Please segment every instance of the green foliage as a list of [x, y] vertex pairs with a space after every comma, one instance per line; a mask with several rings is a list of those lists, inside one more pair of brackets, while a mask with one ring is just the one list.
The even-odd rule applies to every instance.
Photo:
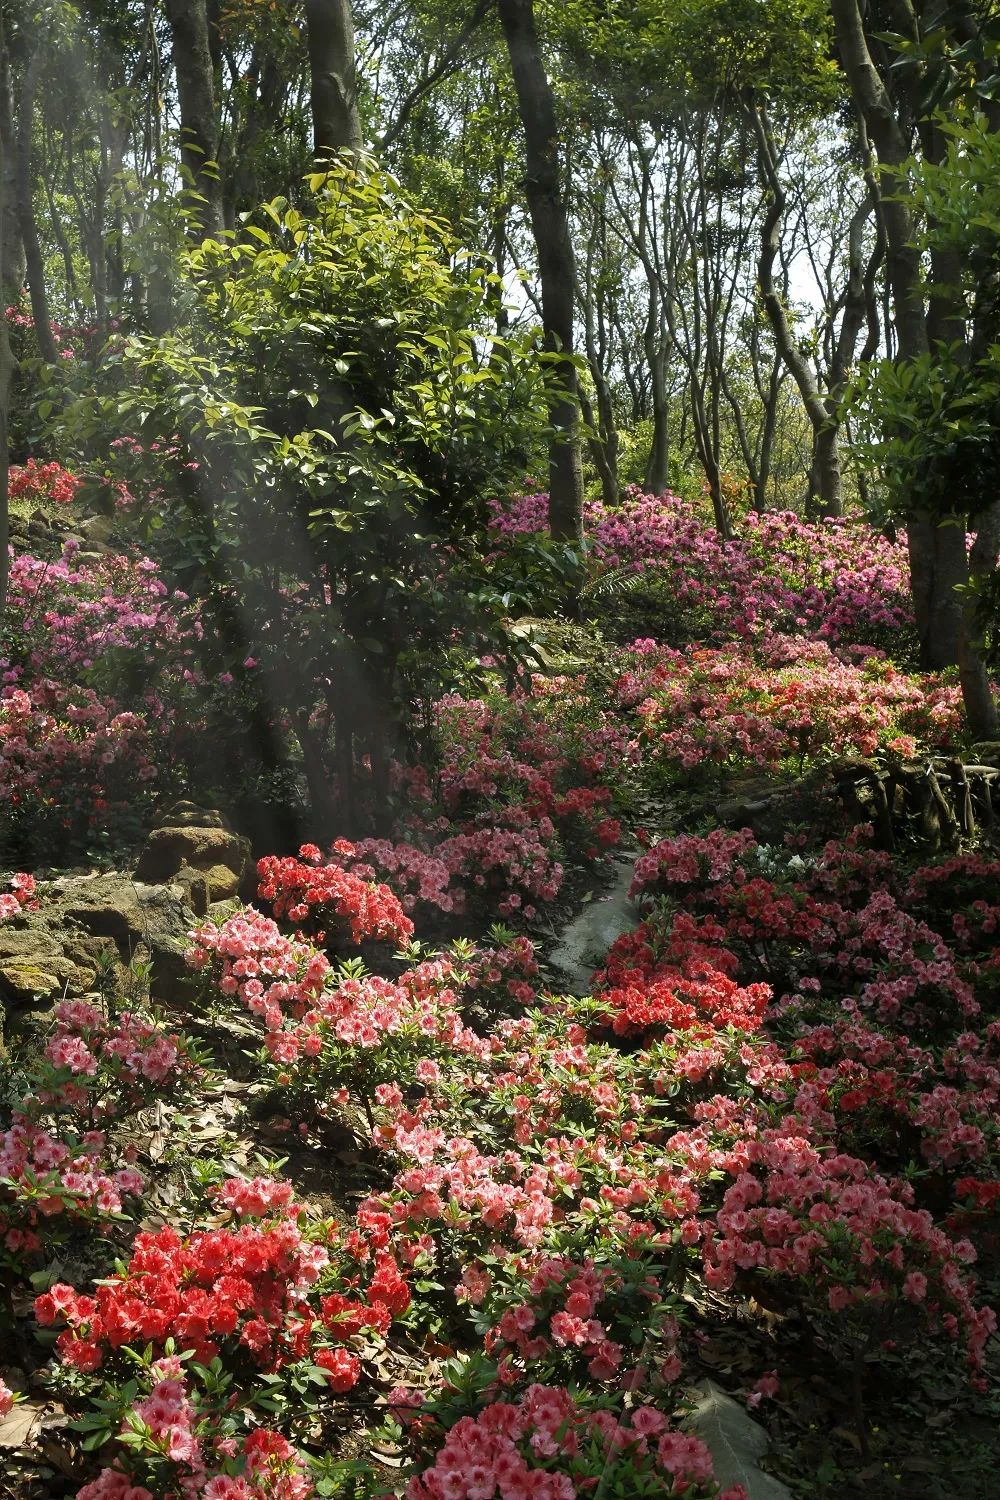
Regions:
[[544, 364], [530, 340], [503, 340], [491, 332], [495, 279], [481, 259], [461, 249], [442, 225], [404, 199], [395, 183], [370, 164], [350, 159], [311, 179], [306, 210], [276, 199], [219, 242], [208, 241], [186, 253], [178, 330], [164, 338], [133, 337], [105, 357], [102, 393], [78, 397], [67, 420], [78, 441], [99, 443], [109, 427], [127, 433], [140, 447], [125, 455], [131, 487], [158, 495], [141, 520], [147, 539], [186, 590], [206, 599], [210, 666], [238, 675], [248, 651], [259, 663], [272, 711], [289, 715], [299, 739], [322, 759], [331, 726], [342, 742], [386, 743], [414, 700], [436, 691], [483, 645], [507, 605], [483, 560], [487, 502], [510, 484], [544, 422]]
[[752, 88], [764, 92], [778, 108], [814, 110], [834, 97], [838, 87], [836, 67], [829, 59], [830, 17], [826, 0], [700, 0], [681, 6], [664, 6], [660, 0], [576, 0], [559, 7], [553, 22], [579, 62], [586, 54], [605, 81], [617, 80], [618, 88], [650, 118], [666, 117], [699, 101]]
[[965, 337], [948, 346], [938, 344], [926, 354], [904, 361], [881, 360], [865, 369], [849, 391], [845, 403], [855, 421], [855, 448], [875, 466], [882, 479], [884, 510], [904, 515], [915, 509], [946, 515], [958, 512], [974, 517], [993, 502], [1000, 491], [1000, 283], [996, 269], [1000, 252], [1000, 137], [983, 115], [963, 111], [956, 120], [938, 124], [949, 141], [942, 161], [911, 163], [914, 198], [923, 216], [920, 245], [956, 269], [957, 281], [943, 282], [938, 275], [927, 291], [929, 298], [946, 301]]

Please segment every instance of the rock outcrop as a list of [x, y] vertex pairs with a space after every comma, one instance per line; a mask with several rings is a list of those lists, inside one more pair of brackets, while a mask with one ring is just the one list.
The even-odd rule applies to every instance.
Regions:
[[210, 905], [237, 896], [251, 872], [250, 842], [232, 830], [218, 811], [202, 809], [191, 802], [178, 802], [162, 819], [159, 826], [151, 831], [136, 868], [136, 879], [152, 884], [171, 883], [181, 888], [189, 905], [197, 916], [205, 915]]
[[150, 993], [159, 999], [173, 992], [185, 969], [184, 954], [195, 917], [180, 886], [146, 884], [119, 873], [60, 878], [44, 888], [38, 910], [24, 912], [0, 923], [0, 1012], [13, 1027], [28, 1014], [46, 1012], [60, 998], [76, 998], [110, 988], [126, 999], [130, 991], [129, 965], [136, 961], [150, 964]]

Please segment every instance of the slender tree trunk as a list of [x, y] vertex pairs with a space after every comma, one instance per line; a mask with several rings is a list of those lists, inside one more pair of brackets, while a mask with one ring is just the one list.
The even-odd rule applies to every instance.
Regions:
[[612, 465], [605, 441], [600, 430], [600, 424], [587, 392], [581, 387], [580, 394], [581, 411], [585, 423], [590, 430], [590, 435], [588, 441], [591, 457], [601, 483], [602, 497], [604, 504], [609, 507], [617, 506], [619, 498], [619, 488], [616, 470]]
[[[971, 591], [964, 595], [960, 636], [959, 671], [965, 709], [970, 730], [975, 738], [983, 740], [1000, 738], [1000, 723], [996, 700], [984, 661], [980, 642], [981, 628], [977, 615], [978, 593]], [[979, 583], [995, 572], [1000, 560], [1000, 499], [978, 518], [978, 528], [969, 558], [969, 569], [972, 582]]]
[[840, 517], [843, 507], [839, 439], [835, 414], [828, 406], [812, 366], [797, 344], [784, 301], [774, 281], [774, 264], [780, 250], [780, 237], [787, 201], [780, 175], [776, 150], [765, 107], [758, 101], [752, 101], [746, 109], [757, 143], [757, 157], [770, 200], [761, 228], [761, 244], [758, 262], [758, 286], [779, 353], [797, 385], [812, 431], [813, 454], [810, 472], [810, 501], [816, 496], [822, 517]]
[[355, 38], [351, 0], [305, 0], [310, 74], [310, 93], [313, 124], [313, 147], [315, 157], [322, 158], [342, 150], [361, 151], [363, 143], [357, 100]]
[[215, 91], [214, 71], [206, 0], [166, 0], [166, 9], [171, 30], [173, 59], [177, 84], [181, 131], [181, 160], [189, 181], [193, 230], [202, 238], [218, 235], [223, 226], [223, 187], [218, 167], [220, 129]]
[[19, 227], [23, 246], [35, 336], [41, 356], [48, 364], [58, 361], [58, 351], [51, 329], [43, 258], [39, 240], [33, 200], [32, 146], [35, 96], [41, 60], [40, 48], [36, 48], [28, 61], [22, 86], [18, 118], [15, 175]]
[[643, 341], [649, 373], [651, 392], [652, 437], [644, 475], [645, 492], [655, 495], [663, 494], [669, 488], [669, 400], [666, 386], [667, 376], [667, 354], [662, 328], [658, 326], [661, 319], [659, 301], [654, 295], [654, 288], [649, 286], [649, 307]]
[[650, 368], [652, 387], [652, 436], [644, 474], [644, 487], [647, 493], [660, 496], [669, 489], [670, 446], [669, 441], [669, 402], [665, 386], [665, 361], [661, 355], [654, 360]]
[[579, 542], [582, 538], [583, 481], [579, 425], [580, 408], [576, 370], [572, 360], [574, 345], [574, 258], [565, 197], [560, 180], [559, 147], [554, 98], [543, 63], [535, 22], [533, 0], [497, 0], [497, 9], [507, 45], [525, 139], [527, 170], [524, 184], [536, 247], [541, 288], [544, 347], [552, 355], [549, 418], [555, 433], [550, 442], [549, 476], [549, 525], [554, 538]]
[[[912, 148], [869, 50], [860, 0], [831, 0], [837, 46], [857, 111], [876, 150], [881, 171], [879, 207], [885, 234], [887, 279], [892, 298], [897, 359], [904, 361], [926, 355], [930, 346], [912, 204], [905, 168]], [[968, 579], [964, 526], [960, 517], [939, 518], [923, 510], [907, 517], [907, 531], [915, 615], [923, 666], [934, 668], [955, 663], [959, 660], [962, 610], [953, 589]]]
[[3, 155], [3, 165], [0, 174], [0, 213], [3, 227], [0, 233], [0, 259], [2, 263], [2, 292], [5, 307], [18, 301], [23, 290], [25, 277], [24, 248], [19, 226], [17, 188], [17, 143], [14, 129], [9, 57], [5, 45], [0, 48], [0, 145]]
[[581, 411], [585, 422], [590, 431], [588, 442], [593, 462], [600, 478], [604, 503], [609, 506], [617, 505], [619, 498], [618, 461], [619, 439], [615, 418], [613, 397], [605, 366], [606, 340], [598, 335], [595, 314], [596, 289], [594, 269], [595, 247], [593, 234], [587, 246], [586, 279], [576, 287], [583, 316], [583, 330], [587, 359], [595, 388], [596, 412], [585, 389], [581, 386], [579, 392]]

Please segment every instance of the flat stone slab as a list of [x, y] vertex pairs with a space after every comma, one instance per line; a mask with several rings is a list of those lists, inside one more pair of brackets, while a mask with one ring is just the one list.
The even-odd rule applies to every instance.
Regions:
[[685, 1426], [704, 1442], [711, 1453], [715, 1475], [722, 1487], [742, 1484], [751, 1500], [793, 1500], [791, 1492], [781, 1481], [761, 1470], [757, 1464], [770, 1448], [767, 1433], [740, 1404], [711, 1381], [707, 1380], [693, 1390], [697, 1403]]
[[620, 860], [613, 884], [609, 891], [585, 905], [565, 929], [549, 960], [558, 980], [568, 993], [589, 994], [593, 971], [601, 964], [614, 941], [624, 933], [633, 930], [640, 922], [640, 913], [627, 894], [633, 880], [634, 864], [630, 855], [626, 860]]

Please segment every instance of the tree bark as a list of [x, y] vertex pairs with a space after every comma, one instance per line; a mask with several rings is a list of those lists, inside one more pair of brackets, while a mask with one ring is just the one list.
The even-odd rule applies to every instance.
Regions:
[[574, 257], [565, 196], [560, 182], [559, 145], [553, 93], [544, 67], [535, 22], [533, 0], [497, 0], [497, 9], [507, 45], [525, 139], [527, 169], [524, 183], [538, 259], [544, 346], [552, 357], [548, 413], [553, 432], [549, 457], [549, 527], [554, 539], [582, 542], [583, 481], [579, 424], [580, 408], [576, 368], [572, 360], [574, 345]]
[[[905, 169], [913, 145], [871, 56], [859, 0], [831, 0], [837, 46], [857, 111], [876, 150], [883, 180], [889, 191], [879, 190], [879, 207], [885, 234], [887, 277], [892, 296], [897, 359], [904, 361], [928, 354], [930, 344], [912, 202]], [[968, 578], [964, 525], [959, 517], [938, 518], [925, 510], [912, 513], [906, 521], [915, 616], [922, 664], [931, 669], [956, 663], [960, 658], [962, 608], [954, 589]]]
[[218, 167], [220, 131], [206, 0], [166, 0], [166, 10], [171, 30], [172, 50], [177, 85], [181, 132], [181, 160], [189, 181], [193, 231], [201, 238], [216, 236], [223, 227], [223, 187]]
[[364, 147], [358, 109], [354, 28], [351, 0], [305, 0], [310, 74], [310, 94], [313, 123], [313, 150], [316, 158], [327, 157], [343, 150], [358, 152]]
[[810, 499], [817, 498], [822, 517], [839, 517], [843, 512], [841, 470], [838, 423], [821, 390], [815, 371], [797, 344], [784, 301], [775, 284], [774, 265], [780, 249], [780, 238], [787, 202], [779, 171], [777, 155], [767, 114], [763, 104], [754, 100], [746, 108], [757, 145], [757, 158], [770, 200], [762, 223], [760, 251], [758, 261], [758, 285], [777, 348], [799, 391], [812, 431], [813, 454], [810, 472]]
[[17, 201], [17, 143], [14, 129], [9, 57], [5, 45], [0, 44], [0, 148], [3, 154], [3, 165], [0, 171], [0, 215], [3, 219], [0, 234], [0, 259], [2, 266], [0, 277], [4, 306], [16, 304], [24, 288], [25, 270], [23, 242], [20, 231]]
[[[976, 592], [970, 591], [963, 596], [959, 652], [959, 673], [964, 705], [970, 730], [975, 739], [986, 740], [1000, 738], [1000, 719], [993, 690], [983, 657], [980, 640], [981, 632], [977, 613], [978, 597]], [[976, 537], [969, 554], [969, 571], [972, 583], [979, 583], [995, 571], [1000, 561], [1000, 499], [978, 517]]]
[[22, 85], [18, 119], [15, 170], [16, 193], [19, 225], [22, 240], [35, 336], [41, 357], [48, 363], [58, 362], [58, 351], [52, 332], [49, 315], [44, 263], [39, 240], [33, 200], [32, 145], [35, 96], [41, 60], [40, 48], [36, 48], [28, 60]]

